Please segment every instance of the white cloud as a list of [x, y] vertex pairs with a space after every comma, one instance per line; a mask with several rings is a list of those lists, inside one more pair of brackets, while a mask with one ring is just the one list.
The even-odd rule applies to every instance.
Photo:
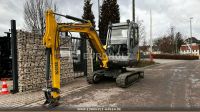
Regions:
[[[137, 5], [137, 10], [138, 8], [139, 12], [144, 11], [148, 11], [151, 9], [152, 9], [153, 17], [153, 25], [154, 37], [157, 37], [166, 33], [168, 33], [167, 32], [171, 26], [175, 26], [175, 28], [176, 32], [180, 32], [184, 34], [185, 36], [189, 36], [190, 32], [189, 25], [189, 19], [190, 17], [194, 17], [193, 22], [193, 36], [198, 37], [196, 38], [200, 39], [200, 18], [199, 14], [200, 8], [200, 1], [198, 0], [154, 0], [144, 0], [140, 1], [138, 0]], [[148, 16], [145, 17], [140, 14], [137, 15], [141, 16], [144, 21], [149, 21], [149, 16], [147, 17]], [[147, 33], [149, 30], [149, 22], [146, 22], [145, 26], [147, 26]]]
[[[146, 28], [147, 38], [149, 37], [149, 10], [152, 9], [153, 17], [153, 32], [154, 38], [165, 34], [169, 31], [170, 26], [175, 26], [176, 28], [175, 30], [180, 32], [187, 36], [189, 36], [190, 32], [189, 27], [189, 19], [190, 17], [194, 17], [193, 22], [193, 35], [199, 39], [200, 39], [200, 14], [199, 16], [200, 8], [200, 1], [198, 0], [135, 0], [136, 2], [136, 16], [144, 21], [144, 24]], [[4, 35], [3, 32], [7, 31], [10, 27], [10, 20], [12, 19], [16, 19], [18, 28], [22, 28], [24, 27], [23, 12], [23, 5], [25, 0], [0, 0], [0, 35]], [[81, 17], [83, 12], [82, 10], [83, 8], [83, 1], [85, 0], [55, 0], [55, 1], [58, 5], [59, 13], [66, 14], [78, 17]], [[120, 9], [121, 21], [125, 21], [132, 18], [132, 0], [118, 0], [119, 6], [120, 4]], [[96, 22], [98, 22], [98, 15], [97, 0], [92, 0], [93, 4], [93, 12], [95, 16], [96, 20]], [[98, 26], [97, 23], [95, 24]]]
[[14, 19], [17, 20], [17, 27], [18, 29], [21, 28], [19, 29], [23, 28], [24, 23], [23, 16], [23, 5], [25, 0], [17, 0], [17, 3], [16, 0], [1, 0], [0, 3], [0, 34], [1, 36], [6, 34], [3, 33], [6, 32], [10, 29], [10, 20]]

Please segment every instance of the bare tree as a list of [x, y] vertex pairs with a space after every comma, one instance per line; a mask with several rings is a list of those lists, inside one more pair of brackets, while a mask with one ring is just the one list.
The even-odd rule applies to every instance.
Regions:
[[[183, 38], [181, 33], [179, 31], [177, 34], [176, 32], [175, 39], [173, 38], [171, 34], [162, 36], [158, 38], [155, 40], [154, 41], [154, 46], [155, 46], [163, 53], [176, 53], [174, 52], [178, 53], [176, 52], [180, 50], [179, 49], [183, 43]], [[175, 40], [177, 41], [174, 41]]]
[[145, 27], [143, 21], [144, 20], [141, 20], [137, 19], [136, 22], [138, 24], [139, 30], [139, 42], [143, 44], [146, 44], [146, 34]]
[[147, 45], [147, 41], [145, 37], [142, 42], [142, 46], [146, 46]]
[[51, 0], [27, 0], [24, 5], [24, 16], [26, 28], [31, 31], [35, 31], [35, 32], [43, 35], [44, 34], [45, 26], [45, 11], [48, 9], [53, 9], [56, 13], [57, 9], [56, 4]]
[[[165, 52], [169, 53], [170, 52], [171, 54], [171, 48], [168, 47], [170, 45], [168, 45], [170, 42], [169, 43], [169, 38], [167, 36], [163, 36], [161, 37], [160, 37], [154, 40], [154, 46], [156, 46], [160, 52], [161, 51], [163, 53], [167, 53]], [[166, 48], [166, 43], [167, 45], [167, 49]]]
[[175, 36], [175, 41], [176, 39], [175, 43], [176, 53], [179, 53], [180, 51], [181, 44], [182, 46], [184, 43], [183, 35], [179, 32], [177, 32]]

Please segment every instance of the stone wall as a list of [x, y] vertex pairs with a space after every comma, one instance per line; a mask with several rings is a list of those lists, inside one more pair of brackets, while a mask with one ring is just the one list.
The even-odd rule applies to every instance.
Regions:
[[[36, 90], [41, 90], [41, 88], [45, 87], [46, 80], [45, 79], [45, 61], [46, 63], [45, 54], [45, 49], [42, 43], [42, 38], [39, 34], [30, 33], [22, 31], [18, 31], [17, 34], [17, 39], [18, 59], [18, 64], [19, 84], [19, 92], [29, 91]], [[75, 73], [73, 70], [73, 62], [71, 57], [62, 57], [61, 60], [61, 82], [62, 84], [66, 84], [71, 81], [75, 79], [74, 78], [78, 77], [83, 76], [84, 73]], [[61, 45], [66, 48], [70, 50], [71, 48], [71, 43], [70, 39], [61, 39]], [[89, 66], [88, 71], [88, 72], [92, 72], [91, 65], [92, 67], [92, 60], [88, 60], [87, 66], [88, 65]], [[88, 51], [91, 51], [91, 49], [88, 45]]]
[[87, 41], [87, 74], [89, 74], [93, 72], [93, 54], [92, 56], [93, 52], [93, 51], [91, 47], [90, 46], [89, 41]]

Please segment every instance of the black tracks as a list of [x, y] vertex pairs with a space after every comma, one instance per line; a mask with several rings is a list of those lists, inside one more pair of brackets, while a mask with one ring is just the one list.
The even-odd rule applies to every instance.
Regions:
[[116, 78], [116, 82], [117, 86], [122, 88], [126, 88], [130, 86], [141, 79], [142, 78], [144, 78], [144, 72], [142, 71], [131, 71], [133, 72], [128, 72], [121, 74]]

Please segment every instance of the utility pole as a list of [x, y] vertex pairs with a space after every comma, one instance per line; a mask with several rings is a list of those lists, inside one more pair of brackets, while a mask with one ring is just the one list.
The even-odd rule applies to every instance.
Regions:
[[100, 0], [98, 0], [98, 25], [100, 22]]
[[178, 40], [177, 35], [175, 38], [175, 43], [176, 55], [178, 52], [178, 42], [177, 44]]
[[153, 60], [152, 53], [153, 49], [152, 48], [153, 44], [152, 39], [152, 12], [150, 8], [150, 59], [151, 63]]
[[176, 48], [174, 48], [175, 46], [174, 47], [175, 44], [174, 43], [176, 42], [174, 36], [174, 28], [175, 27], [171, 26], [171, 31], [172, 41], [173, 39], [172, 44], [173, 45], [172, 48], [173, 48], [172, 52], [175, 53], [176, 53]]
[[152, 48], [153, 44], [152, 39], [152, 12], [150, 8], [150, 51], [152, 54]]
[[[191, 41], [190, 39], [191, 49], [192, 47], [192, 21], [193, 17], [191, 17], [190, 20], [190, 33]], [[191, 50], [191, 55], [192, 53], [192, 48]]]
[[134, 23], [135, 21], [135, 0], [132, 0], [132, 15], [133, 17], [132, 16]]

